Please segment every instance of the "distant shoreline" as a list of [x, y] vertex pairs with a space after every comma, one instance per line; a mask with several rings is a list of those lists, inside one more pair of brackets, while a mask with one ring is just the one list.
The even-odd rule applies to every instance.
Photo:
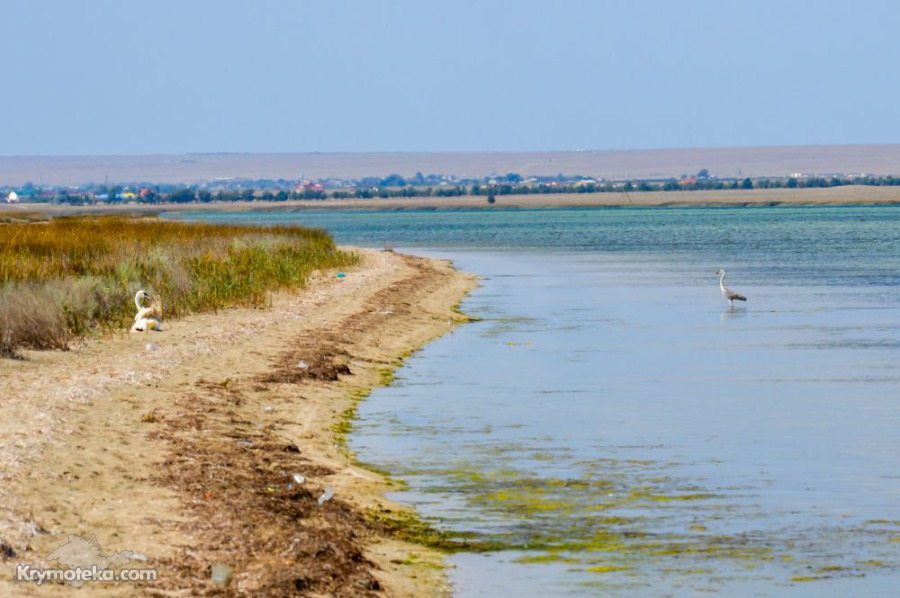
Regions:
[[647, 192], [541, 195], [518, 195], [498, 196], [495, 204], [488, 204], [484, 196], [441, 197], [421, 198], [294, 200], [282, 202], [221, 202], [178, 204], [142, 204], [73, 206], [42, 204], [0, 205], [0, 214], [35, 213], [50, 215], [66, 215], [108, 213], [156, 214], [166, 212], [190, 212], [201, 211], [238, 212], [317, 211], [499, 209], [541, 209], [595, 207], [728, 207], [773, 206], [835, 206], [900, 205], [900, 187], [878, 187], [857, 185], [830, 188]]

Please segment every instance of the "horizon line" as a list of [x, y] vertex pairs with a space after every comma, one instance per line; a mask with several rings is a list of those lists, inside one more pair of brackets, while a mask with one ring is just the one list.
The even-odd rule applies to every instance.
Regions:
[[425, 155], [446, 154], [485, 154], [489, 155], [508, 154], [559, 154], [582, 153], [630, 153], [672, 151], [700, 151], [725, 150], [822, 148], [835, 147], [867, 147], [900, 146], [900, 142], [880, 142], [876, 143], [827, 143], [748, 145], [717, 145], [692, 147], [678, 146], [668, 146], [641, 148], [605, 149], [596, 148], [523, 150], [357, 150], [308, 150], [224, 151], [198, 151], [98, 153], [40, 153], [0, 154], [0, 159], [29, 158], [102, 158], [156, 156], [254, 156], [277, 155]]

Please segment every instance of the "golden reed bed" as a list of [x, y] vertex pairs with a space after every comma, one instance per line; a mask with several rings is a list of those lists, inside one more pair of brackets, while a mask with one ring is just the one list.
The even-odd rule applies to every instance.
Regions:
[[167, 316], [174, 317], [240, 305], [263, 306], [270, 291], [304, 286], [310, 274], [319, 269], [350, 266], [358, 261], [356, 254], [339, 250], [324, 231], [291, 226], [265, 228], [172, 222], [151, 218], [112, 216], [84, 216], [25, 221], [19, 219], [0, 224], [0, 355], [12, 356], [19, 349], [64, 349], [73, 338], [95, 331], [129, 327], [133, 314], [133, 297], [138, 289], [144, 289], [165, 303]]

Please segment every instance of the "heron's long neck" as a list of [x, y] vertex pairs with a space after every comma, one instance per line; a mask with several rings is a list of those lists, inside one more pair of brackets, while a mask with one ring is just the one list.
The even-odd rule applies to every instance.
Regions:
[[724, 273], [719, 277], [720, 279], [720, 288], [723, 293], [724, 293], [726, 289], [724, 283], [724, 279], [725, 275]]
[[139, 293], [135, 295], [135, 302], [136, 308], [139, 312], [143, 308], [142, 303], [143, 295]]

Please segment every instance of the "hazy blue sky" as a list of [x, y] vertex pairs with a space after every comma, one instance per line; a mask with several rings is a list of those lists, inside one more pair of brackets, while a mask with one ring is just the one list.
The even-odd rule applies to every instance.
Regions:
[[119, 154], [209, 152], [640, 149], [647, 148], [900, 142], [900, 1], [700, 0], [497, 0], [242, 0], [1, 0], [2, 33], [0, 154]]

